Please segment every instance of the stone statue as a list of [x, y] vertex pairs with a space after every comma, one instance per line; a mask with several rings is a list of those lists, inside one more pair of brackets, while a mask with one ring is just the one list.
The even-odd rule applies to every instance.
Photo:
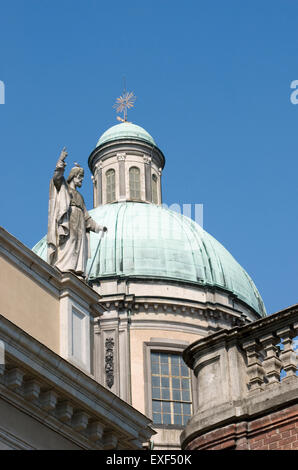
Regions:
[[64, 172], [66, 164], [65, 159], [68, 154], [64, 147], [55, 168], [54, 175], [50, 183], [47, 244], [48, 244], [48, 263], [56, 267], [61, 271], [71, 271], [81, 277], [85, 277], [87, 260], [90, 255], [90, 242], [89, 244], [90, 231], [97, 232], [101, 231], [106, 232], [107, 228], [99, 225], [93, 220], [86, 209], [83, 197], [75, 188], [81, 187], [84, 175], [84, 170], [79, 166], [72, 168], [66, 182], [64, 178]]

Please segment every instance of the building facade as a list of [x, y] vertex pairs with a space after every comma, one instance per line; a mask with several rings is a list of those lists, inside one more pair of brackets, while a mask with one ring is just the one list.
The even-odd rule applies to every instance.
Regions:
[[87, 449], [102, 450], [141, 449], [155, 433], [150, 426], [150, 420], [126, 402], [117, 397], [112, 391], [100, 384], [93, 374], [93, 352], [94, 322], [104, 311], [98, 301], [98, 295], [92, 288], [71, 273], [61, 273], [44, 261], [5, 230], [0, 227], [0, 436], [0, 450], [9, 449]]
[[[250, 323], [266, 315], [265, 308], [260, 295], [251, 278], [223, 246], [191, 219], [165, 208], [162, 204], [162, 175], [165, 164], [165, 157], [149, 133], [135, 124], [125, 122], [109, 128], [100, 138], [88, 161], [93, 180], [94, 209], [89, 212], [97, 223], [108, 227], [108, 234], [102, 240], [97, 234], [91, 234], [91, 257], [87, 267], [88, 283], [94, 295], [98, 296], [98, 307], [101, 311], [93, 316], [92, 357], [87, 368], [97, 382], [153, 421], [153, 428], [156, 433], [150, 440], [155, 449], [180, 449], [180, 433], [198, 407], [197, 383], [194, 373], [183, 363], [182, 352], [190, 344], [223, 328], [228, 329]], [[32, 249], [36, 254], [46, 260], [46, 237]], [[66, 321], [63, 327], [67, 336], [70, 324]], [[77, 332], [83, 327], [81, 320], [77, 320]], [[60, 354], [67, 358], [68, 348]]]

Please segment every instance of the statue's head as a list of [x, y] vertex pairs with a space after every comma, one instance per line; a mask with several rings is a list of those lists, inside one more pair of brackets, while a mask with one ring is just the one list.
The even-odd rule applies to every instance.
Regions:
[[75, 187], [81, 187], [84, 176], [84, 169], [78, 165], [74, 167], [71, 170], [67, 179], [67, 181], [68, 185], [72, 180], [74, 183]]

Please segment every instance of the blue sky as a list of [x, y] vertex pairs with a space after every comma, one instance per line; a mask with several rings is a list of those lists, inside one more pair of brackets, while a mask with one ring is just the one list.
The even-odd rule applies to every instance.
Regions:
[[2, 0], [0, 4], [0, 78], [5, 84], [5, 104], [0, 106], [0, 145], [2, 172], [1, 191], [1, 225], [30, 248], [46, 233], [49, 181], [60, 150], [65, 144], [69, 152], [69, 167], [76, 160], [87, 170], [82, 192], [88, 208], [92, 207], [91, 179], [86, 161], [101, 134], [109, 127], [117, 123], [113, 103], [122, 91], [124, 74], [128, 90], [133, 90], [137, 97], [136, 106], [129, 114], [129, 119], [145, 128], [155, 139], [167, 158], [163, 179], [163, 196], [166, 203], [204, 203], [204, 228], [221, 242], [245, 268], [254, 280], [270, 314], [296, 302], [298, 277], [297, 246], [298, 235], [297, 206], [298, 105], [292, 105], [290, 83], [298, 78], [298, 3], [291, 0], [252, 0], [243, 3], [238, 0], [195, 1], [155, 0], [146, 1], [52, 0]]

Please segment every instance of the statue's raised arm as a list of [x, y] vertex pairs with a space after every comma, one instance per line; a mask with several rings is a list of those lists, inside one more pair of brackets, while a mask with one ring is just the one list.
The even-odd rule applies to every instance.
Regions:
[[65, 147], [64, 147], [61, 152], [55, 168], [53, 179], [53, 183], [54, 183], [57, 190], [59, 191], [61, 187], [64, 177], [64, 173], [66, 165], [65, 158], [67, 157], [68, 153]]

